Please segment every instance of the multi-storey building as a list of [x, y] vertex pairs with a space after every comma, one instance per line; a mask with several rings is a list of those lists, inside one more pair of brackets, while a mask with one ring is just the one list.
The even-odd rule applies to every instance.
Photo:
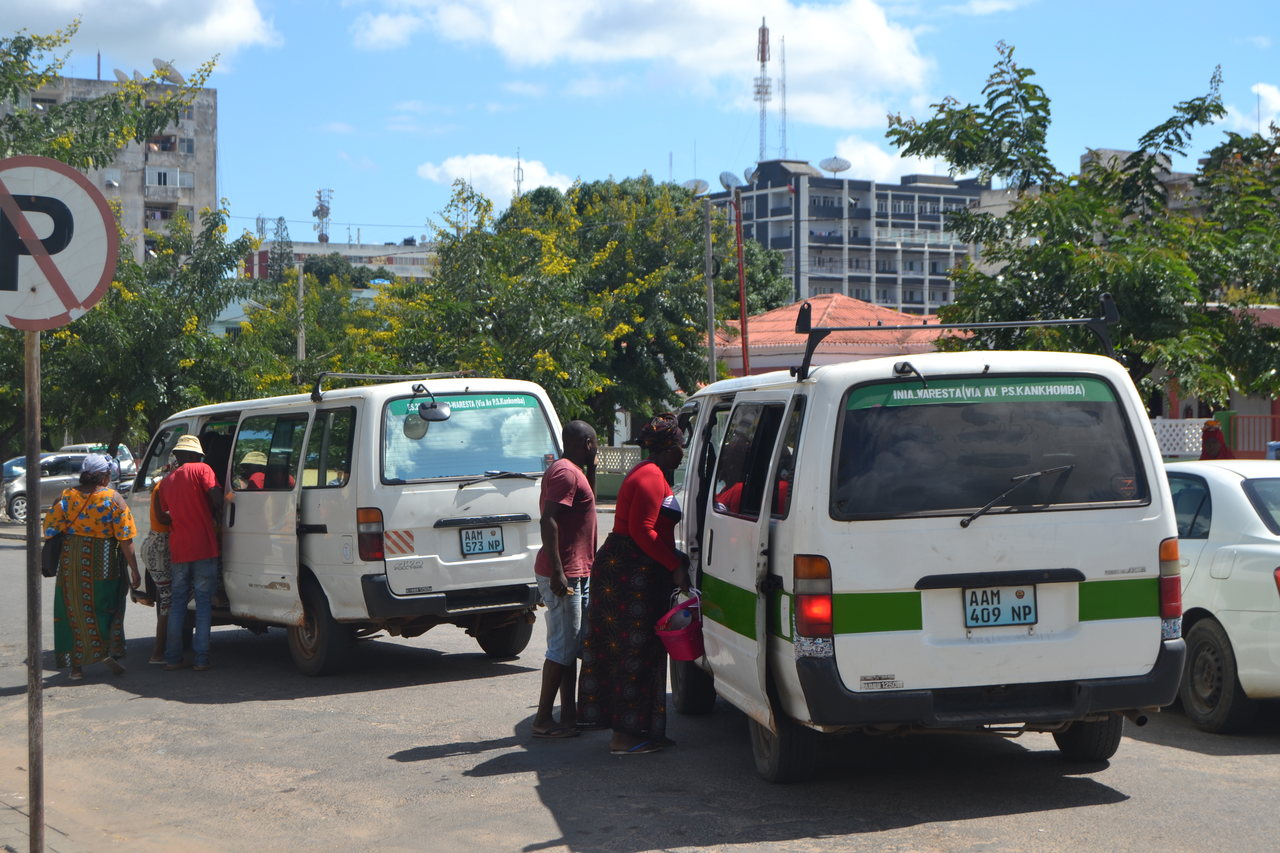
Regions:
[[[102, 168], [88, 171], [87, 175], [102, 191], [109, 203], [118, 206], [120, 222], [136, 257], [141, 259], [149, 245], [146, 230], [163, 232], [172, 218], [181, 213], [198, 228], [201, 211], [217, 206], [217, 91], [206, 87], [198, 91], [192, 103], [184, 108], [177, 123], [142, 143], [132, 142], [122, 149], [112, 163]], [[71, 101], [92, 99], [110, 94], [118, 84], [113, 81], [64, 77], [56, 79], [30, 96], [29, 103], [19, 103], [19, 107], [40, 107]], [[149, 84], [160, 90], [164, 84]]]
[[[946, 229], [945, 214], [967, 207], [990, 185], [971, 179], [957, 181], [945, 176], [912, 175], [901, 178], [899, 185], [825, 176], [805, 161], [776, 160], [759, 163], [751, 182], [739, 189], [745, 238], [784, 252], [798, 299], [835, 292], [911, 314], [930, 314], [953, 300], [954, 288], [946, 272], [967, 256], [970, 248]], [[712, 194], [713, 203], [726, 207], [733, 200], [730, 191]]]
[[[395, 277], [410, 279], [425, 279], [434, 277], [437, 261], [434, 245], [410, 239], [400, 243], [375, 244], [320, 242], [291, 242], [294, 263], [304, 263], [311, 257], [339, 254], [354, 266], [373, 270], [381, 267]], [[268, 240], [245, 259], [244, 274], [250, 278], [264, 279], [268, 277], [269, 260], [273, 241]]]

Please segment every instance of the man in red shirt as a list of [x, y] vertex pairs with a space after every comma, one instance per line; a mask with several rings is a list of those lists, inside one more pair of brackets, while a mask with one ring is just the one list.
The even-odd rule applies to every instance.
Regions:
[[203, 449], [198, 437], [189, 434], [179, 437], [173, 451], [178, 467], [166, 476], [159, 500], [158, 518], [170, 527], [169, 543], [171, 559], [171, 600], [165, 649], [165, 671], [183, 668], [183, 639], [185, 632], [188, 599], [193, 587], [196, 607], [193, 647], [196, 672], [210, 669], [209, 648], [213, 598], [217, 585], [220, 548], [217, 520], [221, 513], [223, 497], [212, 468], [203, 462]]
[[[542, 546], [535, 559], [535, 572], [543, 602], [546, 606], [547, 644], [538, 709], [532, 725], [534, 738], [575, 737], [577, 662], [585, 629], [585, 616], [589, 600], [589, 578], [596, 547], [597, 529], [594, 491], [597, 448], [594, 428], [577, 419], [565, 425], [562, 432], [563, 455], [548, 468], [543, 477], [540, 501]], [[558, 725], [552, 713], [557, 693], [561, 701], [561, 715]]]

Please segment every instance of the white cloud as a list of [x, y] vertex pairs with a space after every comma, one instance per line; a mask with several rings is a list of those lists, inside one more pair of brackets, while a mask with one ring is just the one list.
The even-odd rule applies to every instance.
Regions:
[[[755, 9], [746, 15], [739, 0], [630, 0], [624, 3], [613, 0], [377, 0], [386, 11], [366, 14], [412, 18], [421, 30], [448, 41], [491, 46], [514, 67], [543, 67], [559, 63], [592, 66], [647, 63], [647, 73], [623, 72], [609, 77], [590, 69], [569, 87], [571, 94], [599, 97], [615, 93], [619, 87], [683, 88], [747, 111], [756, 109], [747, 81], [760, 73], [754, 50], [759, 22]], [[798, 121], [843, 128], [882, 125], [889, 101], [898, 103], [923, 88], [932, 63], [921, 54], [911, 29], [889, 20], [882, 5], [872, 0], [835, 0], [817, 5], [796, 0], [761, 0], [760, 9], [770, 26], [772, 59], [769, 68], [777, 98], [783, 37], [790, 48], [787, 57], [788, 117]], [[988, 4], [991, 10], [1023, 0], [976, 0], [968, 5]]]
[[1271, 37], [1264, 35], [1252, 35], [1244, 38], [1245, 42], [1260, 50], [1268, 50], [1273, 44]]
[[349, 134], [355, 132], [355, 127], [347, 122], [337, 121], [322, 124], [322, 129], [328, 132], [338, 134]]
[[68, 25], [78, 15], [82, 23], [71, 45], [73, 62], [83, 62], [102, 50], [104, 67], [117, 66], [128, 72], [135, 68], [146, 73], [152, 69], [151, 59], [156, 56], [172, 61], [183, 74], [219, 53], [218, 71], [230, 71], [236, 52], [253, 47], [276, 47], [283, 42], [272, 21], [264, 16], [256, 0], [5, 0], [4, 29], [11, 32], [24, 28], [37, 34], [51, 33]]
[[417, 174], [426, 180], [447, 186], [457, 179], [466, 180], [478, 191], [494, 202], [495, 207], [501, 209], [507, 205], [515, 192], [515, 172], [518, 164], [524, 175], [520, 186], [524, 192], [543, 186], [551, 186], [564, 191], [572, 185], [573, 179], [565, 175], [551, 173], [542, 162], [488, 154], [472, 154], [449, 157], [439, 164], [428, 162], [417, 167]]
[[502, 88], [506, 91], [512, 94], [532, 98], [538, 98], [546, 95], [546, 87], [542, 85], [525, 81], [511, 81], [504, 84]]
[[368, 50], [379, 50], [399, 48], [409, 43], [411, 38], [425, 23], [421, 17], [411, 14], [362, 13], [351, 26], [356, 47]]
[[838, 141], [836, 145], [836, 154], [852, 163], [848, 175], [880, 182], [897, 182], [900, 177], [911, 174], [948, 175], [946, 163], [938, 159], [904, 158], [862, 138], [851, 136]]
[[1257, 83], [1249, 89], [1255, 96], [1255, 103], [1248, 108], [1242, 109], [1232, 105], [1227, 105], [1227, 115], [1223, 122], [1230, 130], [1245, 134], [1263, 132], [1273, 123], [1280, 125], [1280, 87], [1266, 83]]
[[947, 6], [938, 11], [952, 14], [980, 16], [1011, 11], [1027, 5], [1035, 0], [969, 0], [963, 4]]

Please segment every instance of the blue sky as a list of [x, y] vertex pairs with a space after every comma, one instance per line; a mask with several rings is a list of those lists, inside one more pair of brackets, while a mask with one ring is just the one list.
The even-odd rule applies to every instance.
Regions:
[[152, 56], [171, 60], [183, 72], [218, 53], [219, 193], [228, 200], [234, 230], [253, 228], [255, 217], [286, 217], [293, 240], [314, 240], [312, 212], [318, 188], [333, 190], [331, 240], [382, 242], [429, 234], [456, 178], [466, 178], [503, 208], [511, 197], [518, 151], [525, 187], [651, 174], [661, 180], [716, 179], [725, 169], [739, 174], [759, 156], [759, 107], [752, 97], [757, 29], [765, 16], [771, 31], [773, 89], [765, 156], [780, 156], [783, 39], [786, 59], [786, 154], [815, 163], [836, 153], [854, 164], [845, 176], [892, 181], [904, 173], [942, 171], [937, 164], [903, 161], [885, 144], [886, 113], [927, 117], [930, 104], [947, 95], [976, 102], [1001, 40], [1015, 46], [1018, 62], [1033, 69], [1052, 101], [1051, 154], [1059, 168], [1073, 171], [1085, 147], [1125, 148], [1171, 113], [1172, 104], [1206, 93], [1215, 65], [1223, 67], [1222, 95], [1232, 115], [1195, 138], [1196, 157], [1228, 131], [1250, 132], [1280, 118], [1280, 18], [1265, 0], [1135, 2], [1122, 0], [629, 0], [4, 0], [3, 29], [50, 32], [79, 15], [82, 21], [66, 74], [93, 78], [99, 50], [105, 79], [113, 68], [150, 70]]

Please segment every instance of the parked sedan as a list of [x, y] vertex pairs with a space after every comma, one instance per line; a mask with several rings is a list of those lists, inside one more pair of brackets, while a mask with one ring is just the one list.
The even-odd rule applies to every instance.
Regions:
[[4, 502], [9, 519], [18, 522], [25, 522], [29, 507], [34, 505], [37, 511], [42, 511], [65, 489], [79, 482], [80, 468], [87, 453], [59, 453], [43, 454], [40, 463], [40, 493], [33, 504], [27, 488], [26, 471], [4, 484]]
[[1188, 650], [1180, 697], [1186, 714], [1200, 729], [1216, 732], [1234, 731], [1250, 723], [1258, 700], [1280, 698], [1280, 460], [1216, 460], [1172, 463], [1166, 466], [1178, 526], [1184, 613], [1183, 631]]

